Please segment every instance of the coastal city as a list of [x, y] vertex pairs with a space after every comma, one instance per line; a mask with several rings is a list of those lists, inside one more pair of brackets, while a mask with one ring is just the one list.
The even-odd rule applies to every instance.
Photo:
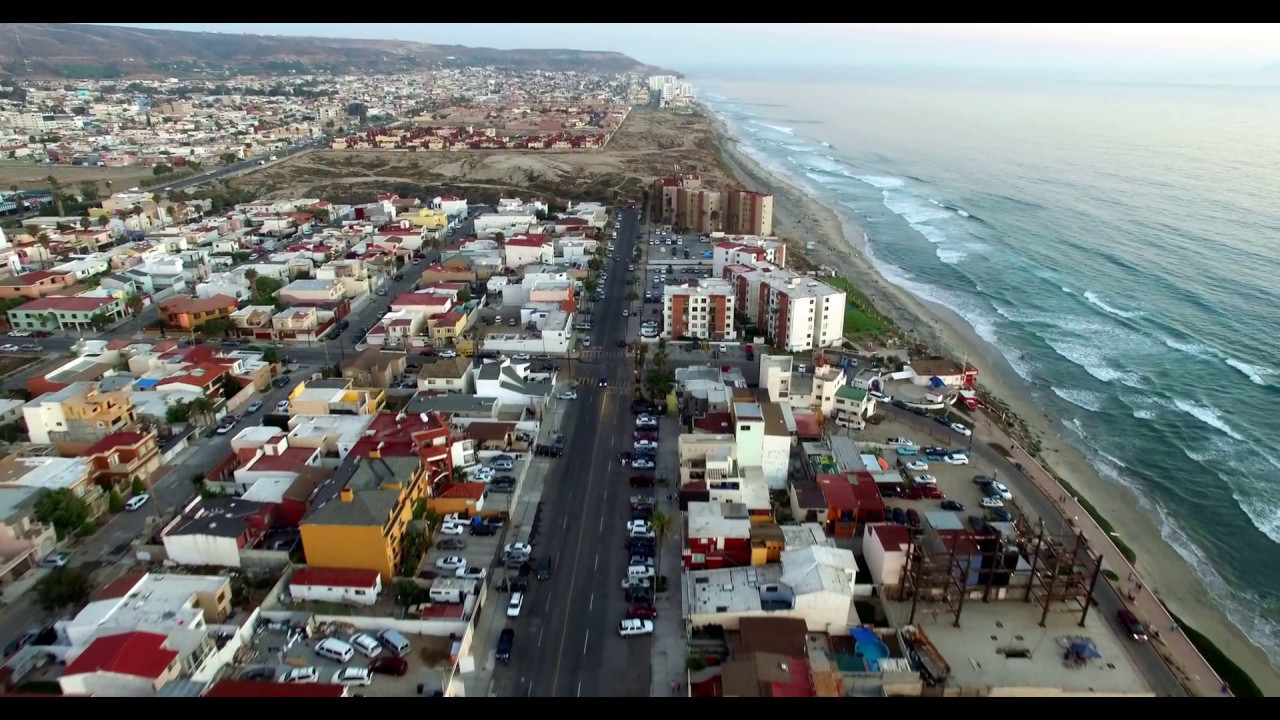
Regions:
[[[1049, 472], [982, 381], [985, 368], [914, 341], [875, 310], [846, 266], [798, 223], [791, 193], [709, 160], [704, 163], [626, 135], [635, 127], [708, 120], [692, 85], [677, 76], [474, 67], [377, 76], [299, 75], [205, 79], [35, 80], [0, 88], [0, 247], [0, 645], [0, 691], [9, 696], [186, 697], [1222, 697], [1239, 694], [1134, 569], [1132, 553], [1090, 506]], [[568, 170], [556, 192], [519, 192], [487, 178], [406, 187], [391, 171], [366, 172], [361, 200], [252, 184], [267, 173], [300, 175], [352, 157], [442, 155], [462, 166], [496, 156], [588, 167], [613, 153], [656, 153], [655, 168], [602, 200]]]

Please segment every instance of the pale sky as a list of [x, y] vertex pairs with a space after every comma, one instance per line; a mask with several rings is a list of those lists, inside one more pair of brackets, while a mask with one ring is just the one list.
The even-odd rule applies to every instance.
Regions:
[[1094, 23], [845, 24], [841, 23], [722, 24], [672, 23], [605, 24], [601, 23], [406, 23], [388, 24], [334, 23], [237, 23], [163, 24], [127, 24], [134, 27], [289, 35], [399, 39], [432, 43], [501, 48], [564, 48], [620, 51], [646, 63], [692, 73], [704, 68], [731, 68], [803, 66], [896, 66], [1016, 69], [1171, 71], [1255, 70], [1280, 62], [1280, 24], [1214, 23]]

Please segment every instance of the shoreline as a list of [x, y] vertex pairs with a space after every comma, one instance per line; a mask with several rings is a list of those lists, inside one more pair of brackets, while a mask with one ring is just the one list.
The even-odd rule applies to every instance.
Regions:
[[1263, 649], [1252, 642], [1215, 601], [1191, 565], [1164, 539], [1154, 517], [1141, 505], [1132, 489], [1103, 479], [1081, 450], [1062, 438], [1060, 424], [1040, 409], [1027, 385], [998, 350], [980, 338], [967, 321], [947, 307], [917, 297], [883, 278], [868, 257], [864, 230], [856, 216], [832, 210], [786, 180], [773, 174], [744, 152], [723, 122], [704, 106], [726, 165], [744, 184], [774, 194], [775, 231], [779, 226], [800, 238], [815, 241], [815, 250], [803, 252], [818, 262], [840, 270], [841, 276], [855, 285], [878, 311], [892, 320], [902, 332], [951, 357], [965, 357], [980, 369], [979, 383], [1020, 418], [1041, 444], [1038, 460], [1095, 507], [1101, 517], [1125, 531], [1116, 537], [1137, 551], [1134, 565], [1147, 585], [1170, 610], [1204, 636], [1249, 675], [1267, 697], [1280, 695], [1280, 675]]

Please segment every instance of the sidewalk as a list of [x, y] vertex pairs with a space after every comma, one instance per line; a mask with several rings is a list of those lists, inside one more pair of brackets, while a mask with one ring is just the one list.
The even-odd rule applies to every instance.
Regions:
[[651, 682], [650, 697], [668, 697], [672, 695], [672, 682], [680, 682], [680, 695], [687, 695], [688, 674], [686, 669], [687, 639], [684, 619], [681, 579], [684, 573], [682, 562], [682, 549], [684, 545], [684, 515], [678, 504], [679, 471], [676, 443], [669, 441], [679, 435], [678, 419], [668, 416], [661, 418], [660, 436], [668, 439], [659, 455], [656, 476], [668, 478], [667, 484], [654, 487], [655, 509], [660, 510], [671, 519], [671, 529], [659, 549], [660, 557], [657, 570], [667, 578], [667, 591], [656, 596], [655, 604], [658, 614], [652, 639]]
[[[503, 571], [500, 557], [495, 557], [491, 566], [487, 600], [476, 623], [470, 652], [475, 662], [474, 671], [460, 676], [464, 684], [466, 697], [487, 697], [495, 691], [493, 674], [496, 667], [495, 650], [497, 635], [506, 624], [505, 609], [506, 602], [494, 585], [494, 576]], [[511, 511], [499, 543], [499, 548], [513, 542], [528, 542], [546, 479], [554, 469], [554, 463], [567, 461], [563, 458], [549, 458], [532, 455], [513, 496]], [[571, 401], [559, 402], [552, 399], [540, 425], [537, 443], [550, 442], [551, 433], [559, 430]]]
[[[1034, 459], [993, 423], [986, 422], [975, 425], [975, 440], [1002, 444], [1011, 450], [1010, 462], [1022, 464], [1022, 473], [1039, 489], [1070, 523], [1082, 531], [1091, 548], [1102, 556], [1106, 566], [1120, 577], [1119, 581], [1105, 580], [1113, 586], [1119, 596], [1125, 597], [1137, 582], [1146, 588], [1138, 573], [1114, 544], [1111, 538], [1079, 503]], [[1230, 697], [1222, 691], [1222, 681], [1184, 633], [1173, 629], [1173, 619], [1148, 589], [1144, 589], [1129, 606], [1151, 628], [1161, 633], [1160, 640], [1153, 640], [1161, 657], [1192, 695], [1203, 697]]]

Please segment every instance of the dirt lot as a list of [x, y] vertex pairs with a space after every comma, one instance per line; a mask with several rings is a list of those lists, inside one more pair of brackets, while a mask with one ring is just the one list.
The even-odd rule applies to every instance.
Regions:
[[134, 186], [141, 180], [152, 177], [152, 171], [147, 168], [108, 168], [76, 166], [41, 165], [17, 163], [0, 163], [0, 189], [8, 190], [15, 185], [21, 190], [49, 190], [46, 178], [51, 175], [61, 184], [77, 191], [81, 182], [96, 182], [100, 193], [106, 194], [107, 190], [106, 181], [112, 182], [111, 191], [118, 191]]
[[680, 115], [637, 108], [623, 124], [604, 150], [594, 151], [316, 151], [235, 180], [236, 185], [269, 198], [300, 197], [357, 198], [393, 189], [398, 185], [413, 186], [413, 192], [453, 189], [475, 195], [537, 195], [613, 201], [616, 192], [620, 197], [638, 200], [651, 179], [679, 172], [700, 173], [711, 187], [723, 187], [728, 176], [721, 163], [708, 120], [700, 115]]

